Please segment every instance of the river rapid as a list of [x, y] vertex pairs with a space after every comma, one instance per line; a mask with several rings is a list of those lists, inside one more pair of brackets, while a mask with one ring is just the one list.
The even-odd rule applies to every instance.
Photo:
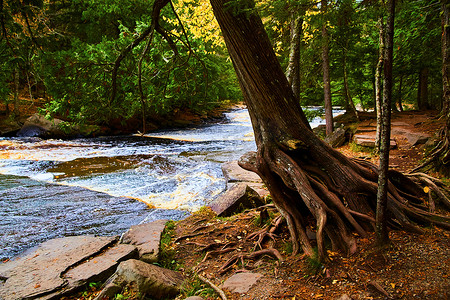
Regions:
[[[0, 138], [0, 246], [0, 259], [5, 260], [50, 238], [82, 234], [113, 235], [120, 234], [133, 225], [163, 218], [178, 220], [207, 204], [224, 191], [226, 183], [221, 170], [221, 163], [237, 159], [244, 153], [256, 149], [251, 123], [246, 109], [236, 109], [225, 114], [225, 119], [217, 123], [180, 130], [168, 130], [141, 136], [102, 137], [97, 138], [66, 140], [44, 140], [33, 138]], [[314, 127], [324, 122], [317, 117], [310, 125]]]

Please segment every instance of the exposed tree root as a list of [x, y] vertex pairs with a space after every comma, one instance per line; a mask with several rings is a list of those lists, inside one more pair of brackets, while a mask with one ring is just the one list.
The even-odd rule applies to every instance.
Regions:
[[250, 253], [239, 253], [234, 255], [223, 265], [221, 267], [218, 271], [219, 275], [225, 273], [229, 270], [237, 263], [241, 261], [243, 268], [244, 266], [244, 259], [254, 259], [264, 255], [268, 255], [276, 258], [281, 261], [283, 261], [283, 258], [281, 254], [276, 249], [272, 248], [268, 248]]
[[[257, 172], [263, 179], [271, 192], [275, 204], [287, 222], [293, 243], [294, 253], [302, 249], [309, 256], [313, 256], [314, 252], [310, 241], [306, 234], [307, 220], [310, 215], [315, 218], [318, 256], [321, 261], [326, 258], [325, 244], [330, 242], [333, 251], [343, 250], [349, 254], [356, 252], [356, 244], [352, 232], [356, 232], [359, 236], [365, 237], [368, 230], [373, 230], [375, 219], [377, 180], [377, 167], [365, 161], [349, 159], [345, 157], [321, 157], [321, 163], [305, 162], [291, 149], [282, 149], [276, 148], [269, 151], [261, 151], [241, 158], [240, 165], [246, 169]], [[433, 224], [450, 230], [450, 218], [435, 213], [437, 204], [441, 203], [449, 208], [450, 202], [442, 182], [424, 174], [415, 174], [406, 176], [399, 172], [389, 170], [388, 197], [388, 223], [391, 228], [401, 228], [421, 234], [422, 230], [415, 224]], [[257, 245], [266, 237], [273, 238], [266, 227], [259, 231], [246, 238], [259, 237]], [[432, 194], [418, 185], [423, 183], [436, 195], [439, 202], [431, 198]], [[330, 160], [328, 170], [321, 166], [326, 164], [326, 159]]]
[[258, 238], [255, 245], [253, 249], [254, 251], [258, 246], [261, 250], [263, 249], [262, 244], [265, 238], [267, 237], [275, 241], [276, 236], [277, 237], [274, 233], [280, 226], [282, 223], [283, 219], [281, 215], [279, 215], [273, 220], [272, 221], [270, 225], [266, 226], [265, 227], [258, 231], [248, 235], [245, 239], [248, 240], [252, 240], [256, 238]]

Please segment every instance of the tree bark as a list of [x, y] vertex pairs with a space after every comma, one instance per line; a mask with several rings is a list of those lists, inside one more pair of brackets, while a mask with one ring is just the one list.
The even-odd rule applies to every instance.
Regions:
[[360, 120], [358, 112], [356, 108], [350, 92], [348, 81], [347, 62], [347, 51], [348, 45], [346, 45], [346, 46], [343, 50], [343, 67], [344, 87], [344, 97], [346, 100], [346, 102], [351, 109], [358, 121]]
[[326, 134], [328, 135], [333, 132], [333, 123], [332, 107], [331, 92], [330, 77], [329, 70], [330, 72], [329, 50], [329, 36], [327, 26], [327, 16], [326, 18], [328, 4], [326, 0], [321, 0], [321, 10], [323, 15], [322, 34], [322, 59], [323, 79], [324, 99], [324, 103], [326, 126]]
[[424, 68], [420, 70], [419, 77], [418, 89], [417, 100], [418, 109], [421, 110], [426, 110], [428, 107], [428, 75], [429, 71], [428, 68]]
[[19, 117], [19, 93], [20, 83], [19, 79], [20, 76], [20, 72], [18, 64], [16, 64], [14, 70], [14, 111], [14, 116], [15, 118]]
[[381, 109], [383, 82], [382, 77], [383, 65], [385, 50], [384, 22], [383, 17], [379, 17], [377, 26], [379, 27], [379, 55], [377, 64], [375, 72], [375, 99], [376, 107], [377, 123], [375, 145], [377, 151], [379, 151], [381, 130], [381, 119], [382, 121], [381, 115], [382, 107]]
[[302, 32], [303, 20], [303, 16], [298, 14], [298, 12], [292, 11], [291, 12], [290, 37], [290, 46], [289, 61], [286, 76], [291, 86], [295, 96], [300, 99], [300, 55]]
[[[260, 18], [257, 13], [253, 1], [240, 1], [238, 10], [231, 10], [227, 0], [211, 0], [214, 13], [219, 24], [238, 78], [251, 119], [258, 151], [244, 155], [239, 162], [242, 167], [255, 172], [263, 179], [271, 194], [275, 205], [287, 222], [292, 239], [294, 255], [301, 249], [309, 256], [315, 256], [313, 246], [306, 233], [306, 228], [316, 229], [317, 255], [320, 260], [326, 259], [325, 242], [329, 240], [334, 251], [342, 250], [345, 254], [356, 252], [356, 244], [352, 231], [366, 237], [368, 230], [373, 229], [376, 203], [378, 171], [376, 166], [366, 161], [348, 158], [330, 147], [314, 135], [278, 61]], [[433, 214], [416, 207], [417, 203], [423, 204], [427, 195], [415, 183], [398, 172], [389, 171], [387, 207], [390, 214], [389, 225], [422, 232], [409, 218], [422, 222], [438, 224], [450, 229], [449, 218]]]
[[388, 184], [388, 173], [389, 163], [390, 141], [391, 117], [392, 90], [393, 82], [392, 74], [393, 58], [394, 16], [395, 18], [395, 0], [388, 0], [388, 8], [389, 12], [386, 27], [385, 53], [384, 58], [383, 98], [381, 115], [380, 154], [380, 158], [378, 180], [377, 203], [376, 212], [376, 234], [377, 244], [381, 246], [386, 245], [389, 241], [386, 219]]

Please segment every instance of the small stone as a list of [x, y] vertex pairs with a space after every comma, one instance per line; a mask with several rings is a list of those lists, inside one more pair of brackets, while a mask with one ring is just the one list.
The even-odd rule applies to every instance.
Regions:
[[225, 289], [229, 290], [230, 292], [243, 293], [247, 293], [253, 285], [254, 286], [257, 282], [263, 275], [262, 275], [258, 273], [250, 273], [244, 272], [246, 273], [239, 273], [232, 276], [226, 280], [223, 284], [222, 288]]

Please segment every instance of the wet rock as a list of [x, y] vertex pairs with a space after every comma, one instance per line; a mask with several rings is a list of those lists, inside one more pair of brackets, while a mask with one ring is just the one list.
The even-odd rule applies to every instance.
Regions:
[[120, 263], [115, 274], [108, 280], [105, 286], [96, 299], [109, 299], [113, 298], [115, 294], [119, 293], [126, 286], [134, 290], [141, 295], [150, 295], [153, 299], [170, 298], [175, 296], [180, 292], [181, 286], [185, 278], [180, 273], [166, 269], [134, 259], [132, 259]]
[[222, 170], [225, 178], [227, 182], [262, 182], [261, 178], [256, 174], [256, 173], [248, 171], [244, 169], [239, 166], [237, 161], [233, 161], [225, 163], [222, 166]]
[[344, 143], [346, 138], [345, 136], [346, 132], [344, 128], [340, 127], [333, 131], [333, 133], [325, 137], [324, 141], [332, 147], [334, 148], [342, 146]]
[[48, 120], [43, 116], [36, 113], [28, 118], [22, 127], [17, 134], [17, 136], [22, 137], [42, 137], [46, 138], [55, 137], [62, 137], [66, 136], [62, 130], [60, 125], [63, 121], [59, 119]]
[[217, 198], [209, 205], [212, 210], [217, 213], [218, 216], [229, 216], [240, 211], [244, 209], [254, 208], [259, 206], [264, 205], [264, 203], [258, 193], [255, 191], [245, 183], [240, 182], [233, 184], [223, 193]]
[[263, 275], [262, 275], [258, 273], [249, 273], [245, 272], [243, 273], [238, 273], [234, 275], [229, 278], [223, 283], [222, 288], [234, 293], [247, 293], [253, 285], [254, 286], [257, 282]]
[[50, 240], [41, 244], [37, 249], [15, 260], [0, 265], [0, 271], [1, 277], [8, 278], [0, 288], [0, 299], [6, 300], [11, 299], [34, 298], [46, 295], [61, 289], [69, 283], [62, 276], [65, 271], [76, 264], [93, 256], [112, 244], [116, 239], [112, 237], [76, 236]]
[[139, 254], [139, 258], [143, 261], [150, 263], [156, 262], [158, 259], [161, 235], [164, 230], [167, 220], [158, 220], [153, 222], [132, 226], [121, 238], [120, 242], [124, 244], [129, 244], [134, 245], [137, 247]]

